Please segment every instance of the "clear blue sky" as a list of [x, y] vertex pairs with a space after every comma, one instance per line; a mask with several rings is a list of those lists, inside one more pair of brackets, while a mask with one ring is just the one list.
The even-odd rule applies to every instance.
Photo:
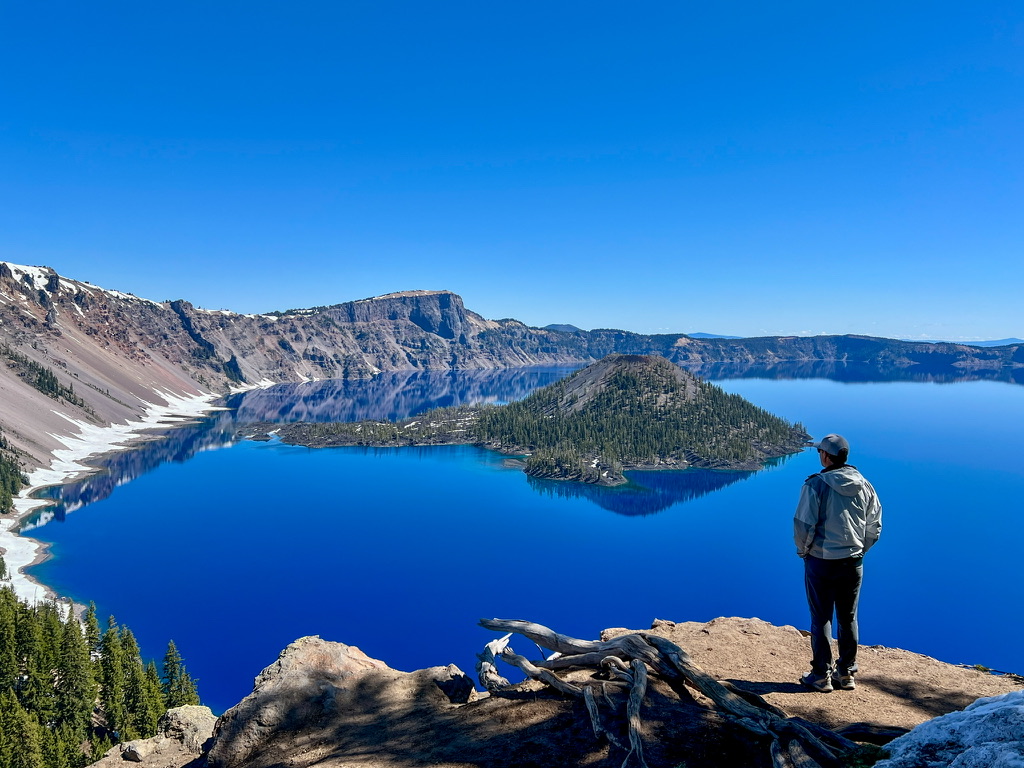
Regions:
[[6, 2], [0, 12], [0, 260], [53, 266], [59, 273], [159, 300], [183, 297], [201, 306], [248, 312], [320, 305], [412, 288], [451, 289], [484, 316], [644, 331], [706, 331], [740, 335], [849, 332], [904, 337], [982, 339], [1024, 334], [1024, 3], [1013, 2], [515, 2], [132, 2]]

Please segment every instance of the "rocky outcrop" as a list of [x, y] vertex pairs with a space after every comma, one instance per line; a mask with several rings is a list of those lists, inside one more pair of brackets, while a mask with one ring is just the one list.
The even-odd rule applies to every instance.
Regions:
[[[155, 751], [141, 759], [146, 768], [179, 768], [204, 764], [212, 768], [355, 768], [402, 768], [425, 765], [453, 768], [522, 768], [532, 766], [620, 768], [626, 751], [594, 736], [584, 704], [533, 682], [520, 683], [489, 696], [476, 694], [465, 675], [452, 666], [401, 673], [349, 646], [313, 637], [295, 641], [257, 678], [253, 693], [219, 719], [204, 756], [182, 755], [178, 763], [159, 762]], [[755, 619], [721, 618], [705, 623], [655, 620], [649, 633], [666, 637], [688, 652], [695, 663], [716, 679], [728, 681], [737, 691], [755, 693], [789, 716], [798, 716], [870, 743], [883, 729], [909, 729], [933, 718], [968, 707], [959, 717], [987, 716], [985, 723], [971, 727], [980, 735], [996, 732], [996, 723], [1019, 718], [1022, 679], [953, 666], [911, 652], [874, 646], [862, 646], [857, 689], [824, 695], [798, 685], [809, 654], [807, 633]], [[768, 768], [766, 748], [700, 696], [682, 697], [652, 675], [642, 711], [641, 737], [647, 764], [654, 768], [684, 764], [689, 768], [718, 768], [723, 765]], [[624, 743], [625, 719], [600, 701], [602, 725]], [[964, 718], [947, 742], [970, 748]], [[1010, 693], [1005, 701], [1018, 709], [972, 701]], [[614, 628], [601, 633], [604, 640], [630, 631]]]
[[377, 733], [376, 738], [387, 738], [390, 724], [411, 723], [421, 718], [426, 723], [458, 704], [464, 704], [476, 698], [473, 682], [453, 665], [404, 673], [389, 668], [385, 663], [372, 659], [355, 647], [306, 636], [287, 646], [277, 661], [257, 677], [253, 692], [221, 717], [214, 732], [214, 740], [207, 757], [209, 768], [238, 768], [248, 766], [280, 764], [293, 750], [296, 739], [304, 744], [303, 755], [312, 760], [337, 750], [340, 744], [357, 744], [367, 733]]
[[876, 763], [876, 768], [911, 768], [948, 766], [952, 768], [1011, 768], [1024, 765], [1024, 691], [1015, 691], [999, 696], [979, 699], [962, 711], [950, 713], [921, 724], [905, 735], [889, 743], [887, 748], [890, 758]]
[[152, 738], [135, 740], [117, 745], [109, 750], [101, 760], [93, 764], [94, 768], [123, 768], [128, 765], [137, 764], [152, 768], [177, 768], [195, 762], [203, 752], [212, 734], [216, 719], [209, 707], [197, 706], [183, 706], [168, 710], [161, 718], [158, 724], [158, 734]]

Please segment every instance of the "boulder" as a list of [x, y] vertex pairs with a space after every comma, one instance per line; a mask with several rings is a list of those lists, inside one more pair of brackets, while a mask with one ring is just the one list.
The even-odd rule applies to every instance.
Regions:
[[261, 748], [268, 736], [322, 723], [339, 710], [339, 697], [354, 689], [363, 675], [373, 671], [393, 671], [383, 662], [370, 658], [357, 647], [323, 640], [316, 636], [300, 638], [286, 647], [277, 660], [258, 675], [252, 693], [222, 715], [216, 725], [208, 760], [210, 766], [237, 766]]
[[207, 706], [183, 706], [168, 710], [161, 718], [158, 724], [158, 735], [147, 739], [139, 739], [117, 745], [106, 752], [102, 759], [93, 764], [90, 768], [117, 768], [128, 763], [135, 763], [147, 768], [179, 768], [192, 764], [202, 754], [207, 742], [211, 737], [216, 718]]
[[1024, 691], [1014, 691], [1002, 695], [979, 699], [962, 711], [953, 712], [925, 722], [890, 743], [886, 748], [891, 758], [877, 762], [875, 768], [917, 768], [922, 765], [931, 768], [983, 768], [1024, 766]]
[[477, 698], [474, 682], [455, 665], [451, 664], [446, 667], [438, 667], [432, 668], [439, 671], [435, 680], [437, 686], [452, 703], [459, 704], [469, 703]]
[[186, 705], [170, 709], [162, 716], [158, 724], [158, 732], [169, 739], [179, 742], [186, 750], [195, 754], [200, 754], [203, 750], [206, 742], [211, 738], [217, 718], [213, 714], [209, 707], [192, 705]]
[[394, 742], [396, 737], [410, 739], [410, 728], [432, 741], [441, 729], [437, 727], [438, 718], [477, 697], [473, 682], [455, 665], [433, 667], [409, 673], [393, 670], [383, 662], [370, 658], [356, 647], [306, 636], [289, 645], [277, 660], [257, 677], [253, 692], [219, 719], [206, 757], [209, 768], [237, 768], [276, 765], [289, 757], [297, 744], [302, 744], [304, 760], [321, 759], [347, 746], [363, 753], [374, 750], [378, 742]]
[[158, 747], [158, 738], [135, 740], [120, 745], [120, 755], [123, 760], [142, 763], [145, 758], [157, 751]]

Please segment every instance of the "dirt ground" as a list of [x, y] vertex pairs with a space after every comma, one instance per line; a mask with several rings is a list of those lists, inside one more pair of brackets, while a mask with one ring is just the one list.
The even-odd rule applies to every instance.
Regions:
[[[790, 715], [798, 715], [834, 729], [860, 721], [908, 728], [942, 714], [963, 708], [979, 697], [996, 695], [1024, 688], [1024, 679], [993, 674], [948, 664], [920, 654], [881, 646], [860, 646], [856, 691], [838, 691], [828, 694], [809, 691], [797, 682], [809, 668], [810, 650], [807, 634], [790, 626], [778, 627], [758, 619], [719, 618], [707, 623], [663, 623], [652, 631], [666, 637], [688, 652], [695, 662], [718, 680], [728, 680], [741, 688], [760, 695]], [[606, 630], [604, 638], [635, 630]]]

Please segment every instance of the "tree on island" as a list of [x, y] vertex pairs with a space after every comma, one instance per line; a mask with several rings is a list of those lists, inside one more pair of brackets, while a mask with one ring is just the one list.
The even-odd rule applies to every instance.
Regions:
[[792, 424], [687, 372], [660, 356], [610, 355], [568, 377], [540, 389], [523, 400], [503, 405], [481, 405], [434, 409], [398, 422], [298, 423], [274, 427], [283, 442], [317, 447], [333, 445], [387, 446], [457, 444], [473, 443], [515, 455], [529, 455], [524, 463], [527, 474], [539, 477], [612, 485], [624, 482], [623, 471], [633, 467], [757, 470], [769, 459], [800, 451], [809, 437], [799, 424]]

